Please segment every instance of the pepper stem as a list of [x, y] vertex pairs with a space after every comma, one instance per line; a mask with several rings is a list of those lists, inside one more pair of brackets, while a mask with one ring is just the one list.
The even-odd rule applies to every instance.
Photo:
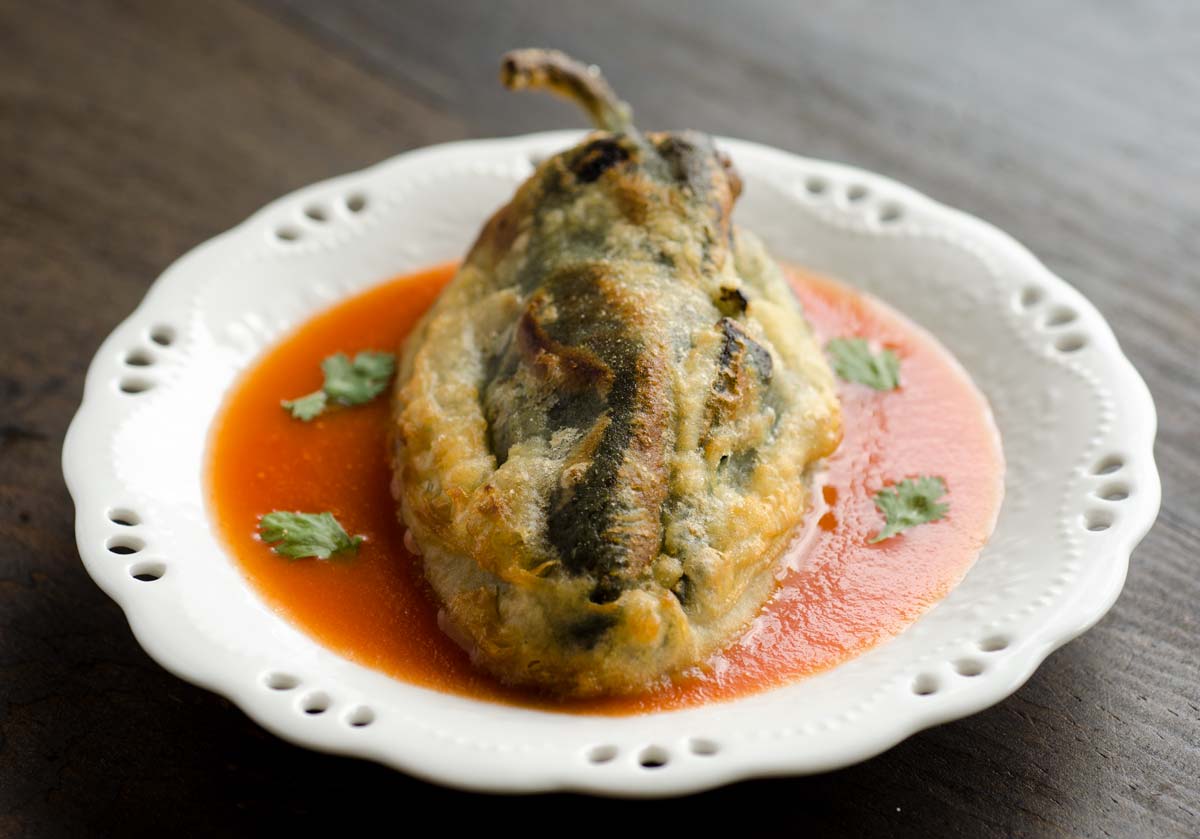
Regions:
[[596, 66], [584, 64], [557, 50], [535, 49], [522, 49], [508, 52], [503, 58], [501, 68], [501, 81], [509, 90], [542, 89], [574, 101], [586, 110], [597, 127], [614, 133], [630, 131], [632, 127], [632, 112], [630, 106], [618, 98]]

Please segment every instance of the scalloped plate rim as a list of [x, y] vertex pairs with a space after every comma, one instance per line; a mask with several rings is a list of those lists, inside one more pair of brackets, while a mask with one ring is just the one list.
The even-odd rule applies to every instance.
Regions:
[[[999, 702], [1016, 691], [1054, 650], [1086, 631], [1104, 616], [1123, 588], [1131, 552], [1154, 524], [1161, 498], [1161, 486], [1152, 453], [1157, 423], [1150, 391], [1118, 345], [1110, 327], [1085, 297], [1043, 265], [1035, 256], [1006, 233], [977, 218], [945, 206], [892, 179], [851, 166], [806, 158], [757, 143], [717, 137], [718, 142], [802, 162], [817, 169], [887, 188], [936, 211], [947, 223], [989, 241], [989, 245], [1021, 263], [1044, 284], [1071, 299], [1078, 308], [1095, 314], [1093, 328], [1102, 324], [1102, 343], [1111, 343], [1109, 355], [1124, 365], [1123, 392], [1133, 389], [1134, 411], [1141, 414], [1138, 432], [1125, 441], [1142, 465], [1136, 520], [1125, 526], [1102, 591], [1091, 593], [1087, 608], [1077, 607], [1069, 619], [1049, 620], [1035, 643], [1023, 645], [1020, 656], [1009, 655], [1005, 678], [990, 674], [991, 690], [984, 696], [961, 698], [954, 704], [931, 705], [923, 714], [909, 714], [886, 735], [826, 759], [725, 759], [693, 774], [678, 770], [673, 776], [646, 774], [594, 781], [595, 775], [545, 770], [520, 777], [465, 771], [419, 753], [401, 753], [370, 747], [370, 741], [340, 738], [335, 742], [269, 708], [253, 682], [233, 682], [191, 665], [177, 653], [169, 635], [157, 634], [155, 621], [133, 588], [119, 585], [99, 570], [109, 555], [92, 547], [89, 538], [98, 529], [83, 517], [80, 501], [94, 480], [85, 467], [81, 446], [103, 390], [109, 386], [103, 358], [114, 351], [130, 329], [170, 289], [172, 278], [301, 197], [363, 180], [401, 165], [414, 165], [446, 152], [468, 155], [487, 146], [540, 147], [570, 143], [581, 135], [579, 131], [556, 131], [502, 138], [464, 140], [411, 150], [367, 168], [302, 187], [272, 201], [239, 224], [186, 252], [155, 280], [138, 306], [103, 342], [87, 371], [81, 405], [67, 432], [63, 449], [63, 466], [67, 487], [76, 505], [76, 532], [82, 559], [93, 579], [124, 611], [137, 640], [154, 660], [173, 674], [230, 699], [258, 724], [284, 739], [319, 751], [364, 757], [398, 768], [424, 780], [465, 789], [497, 792], [572, 791], [603, 795], [653, 797], [701, 791], [744, 779], [828, 771], [873, 757], [926, 728], [973, 714]], [[716, 706], [704, 706], [668, 714], [691, 713]]]

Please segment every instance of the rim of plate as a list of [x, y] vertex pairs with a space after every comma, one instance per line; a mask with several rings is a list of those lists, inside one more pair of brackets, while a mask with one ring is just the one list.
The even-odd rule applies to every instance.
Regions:
[[1006, 449], [1006, 494], [993, 537], [961, 584], [900, 635], [837, 667], [796, 683], [728, 702], [630, 717], [581, 716], [493, 704], [409, 685], [342, 658], [318, 644], [266, 606], [224, 551], [209, 522], [203, 472], [209, 427], [229, 386], [258, 354], [304, 320], [347, 296], [415, 269], [462, 256], [482, 222], [542, 158], [580, 139], [576, 130], [430, 146], [291, 193], [179, 259], [156, 280], [139, 306], [103, 343], [89, 368], [81, 404], [64, 442], [63, 471], [76, 508], [76, 534], [83, 563], [98, 585], [122, 607], [141, 646], [167, 670], [227, 697], [270, 732], [309, 748], [372, 759], [430, 781], [476, 790], [519, 792], [570, 790], [608, 795], [659, 796], [689, 793], [751, 777], [828, 771], [874, 756], [921, 729], [982, 710], [1016, 691], [1049, 653], [1100, 620], [1122, 589], [1130, 554], [1157, 516], [1161, 489], [1152, 451], [1157, 419], [1149, 392], [1095, 307], [1006, 234], [880, 175], [735, 139], [716, 138], [731, 154], [747, 185], [736, 219], [763, 237], [776, 256], [852, 283], [891, 304], [947, 345], [989, 399]]

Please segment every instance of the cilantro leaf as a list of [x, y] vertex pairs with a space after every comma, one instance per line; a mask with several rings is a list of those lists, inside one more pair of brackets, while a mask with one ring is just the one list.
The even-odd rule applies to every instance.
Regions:
[[915, 479], [906, 479], [890, 488], [884, 488], [875, 494], [875, 505], [886, 517], [886, 525], [869, 543], [878, 543], [916, 525], [941, 520], [948, 510], [948, 503], [936, 503], [946, 492], [945, 483], [938, 477], [920, 477]]
[[330, 400], [338, 404], [349, 406], [363, 404], [372, 400], [385, 390], [395, 368], [394, 355], [390, 353], [369, 351], [358, 352], [352, 361], [345, 353], [337, 353], [327, 357], [320, 363], [325, 379], [321, 390], [292, 400], [283, 400], [280, 404], [296, 418], [307, 422], [324, 412]]
[[324, 391], [332, 400], [344, 405], [354, 405], [366, 403], [384, 391], [394, 370], [394, 356], [390, 353], [364, 351], [357, 354], [352, 362], [345, 354], [340, 353], [327, 357], [321, 364], [325, 378]]
[[864, 338], [836, 338], [829, 341], [826, 346], [827, 351], [833, 360], [833, 367], [838, 376], [847, 381], [859, 383], [881, 391], [893, 390], [899, 387], [899, 358], [890, 350], [884, 349], [877, 356], [873, 356], [865, 339]]
[[295, 418], [308, 422], [323, 412], [326, 406], [327, 398], [323, 389], [315, 392], [293, 400], [284, 400], [280, 403]]
[[259, 523], [259, 535], [265, 543], [273, 545], [272, 549], [275, 553], [290, 559], [309, 557], [328, 559], [332, 554], [346, 552], [355, 553], [365, 537], [359, 536], [350, 537], [333, 515], [329, 512], [309, 513], [275, 511], [261, 517]]

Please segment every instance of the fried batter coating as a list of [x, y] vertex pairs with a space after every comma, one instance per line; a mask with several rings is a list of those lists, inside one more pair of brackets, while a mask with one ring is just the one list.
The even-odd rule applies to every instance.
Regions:
[[484, 227], [457, 274], [405, 344], [396, 386], [392, 432], [393, 488], [401, 517], [422, 552], [425, 574], [442, 605], [442, 625], [481, 665], [504, 681], [576, 696], [637, 692], [702, 660], [734, 638], [773, 591], [777, 561], [806, 514], [812, 465], [837, 447], [842, 427], [832, 374], [781, 271], [754, 236], [733, 226], [730, 213], [742, 186], [731, 164], [706, 135], [693, 132], [637, 132], [624, 105], [595, 71], [557, 52], [522, 50], [504, 57], [501, 79], [512, 89], [544, 88], [579, 101], [603, 130], [544, 162]]

